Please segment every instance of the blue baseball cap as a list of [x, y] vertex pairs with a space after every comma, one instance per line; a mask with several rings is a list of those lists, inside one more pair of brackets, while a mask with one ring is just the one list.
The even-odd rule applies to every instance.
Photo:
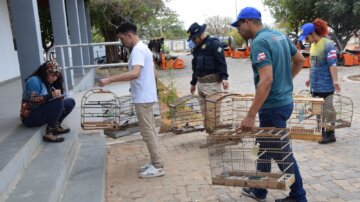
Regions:
[[243, 19], [256, 19], [261, 21], [261, 15], [260, 10], [259, 12], [256, 8], [250, 7], [246, 7], [242, 9], [238, 15], [236, 20], [230, 24], [232, 25], [230, 26], [237, 27], [238, 22]]
[[315, 27], [313, 23], [307, 23], [301, 26], [302, 32], [299, 38], [299, 41], [303, 41], [308, 35], [315, 31]]

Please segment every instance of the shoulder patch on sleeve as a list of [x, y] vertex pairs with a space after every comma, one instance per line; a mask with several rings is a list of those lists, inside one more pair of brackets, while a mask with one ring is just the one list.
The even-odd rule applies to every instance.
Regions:
[[261, 61], [266, 59], [266, 56], [264, 52], [260, 53], [257, 55], [257, 61]]
[[222, 52], [222, 48], [220, 46], [217, 50], [219, 53]]

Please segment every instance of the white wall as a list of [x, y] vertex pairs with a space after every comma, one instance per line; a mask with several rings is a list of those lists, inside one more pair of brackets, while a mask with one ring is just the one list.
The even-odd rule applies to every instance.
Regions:
[[14, 48], [13, 40], [11, 30], [8, 10], [6, 0], [0, 0], [0, 56], [0, 82], [1, 82], [20, 76], [18, 57], [17, 53]]

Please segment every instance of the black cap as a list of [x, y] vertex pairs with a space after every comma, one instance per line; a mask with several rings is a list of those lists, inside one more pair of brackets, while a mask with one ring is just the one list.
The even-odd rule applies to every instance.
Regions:
[[189, 41], [193, 39], [195, 37], [200, 35], [204, 32], [206, 28], [206, 24], [201, 25], [201, 26], [196, 22], [192, 24], [187, 31], [187, 33], [189, 37], [187, 41]]

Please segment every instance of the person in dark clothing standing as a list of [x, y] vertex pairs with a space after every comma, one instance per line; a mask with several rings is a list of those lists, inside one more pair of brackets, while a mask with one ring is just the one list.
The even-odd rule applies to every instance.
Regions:
[[206, 24], [200, 25], [196, 22], [191, 25], [187, 31], [189, 36], [188, 41], [192, 41], [195, 45], [193, 50], [192, 69], [193, 71], [190, 90], [191, 94], [194, 94], [197, 84], [199, 98], [199, 102], [202, 114], [205, 118], [205, 96], [211, 94], [222, 91], [221, 86], [222, 86], [224, 90], [227, 90], [229, 86], [228, 82], [227, 65], [225, 59], [224, 53], [221, 42], [216, 38], [205, 34]]

